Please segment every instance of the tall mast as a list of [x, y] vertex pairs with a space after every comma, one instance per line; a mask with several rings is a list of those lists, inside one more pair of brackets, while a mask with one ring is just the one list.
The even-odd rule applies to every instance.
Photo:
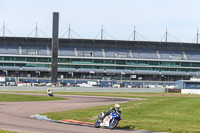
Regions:
[[199, 33], [198, 32], [198, 28], [197, 30], [197, 42], [198, 44]]
[[37, 39], [38, 35], [38, 32], [37, 21], [36, 24], [36, 31], [35, 36]]
[[5, 22], [4, 20], [3, 27], [3, 37], [5, 37]]
[[135, 42], [136, 36], [136, 29], [134, 25], [134, 38], [133, 38]]
[[103, 26], [102, 24], [101, 35], [101, 40], [103, 40]]
[[167, 39], [168, 35], [167, 28], [166, 26], [166, 43], [167, 41], [168, 37]]
[[70, 38], [71, 34], [70, 23], [69, 24], [69, 29], [67, 30], [69, 30], [68, 34], [68, 38]]

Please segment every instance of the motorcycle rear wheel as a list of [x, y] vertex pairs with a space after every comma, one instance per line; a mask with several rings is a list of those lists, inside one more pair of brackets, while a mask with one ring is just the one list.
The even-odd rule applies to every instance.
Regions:
[[118, 124], [119, 119], [118, 121], [117, 118], [114, 122], [114, 120], [113, 118], [109, 125], [109, 128], [112, 129], [116, 128]]
[[100, 128], [100, 123], [98, 119], [94, 124], [95, 129], [96, 128]]

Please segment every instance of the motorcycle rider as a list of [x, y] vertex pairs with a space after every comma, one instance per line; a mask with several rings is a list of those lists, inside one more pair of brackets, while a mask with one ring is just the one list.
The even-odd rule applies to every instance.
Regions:
[[106, 112], [104, 111], [101, 116], [100, 119], [102, 122], [103, 120], [103, 119], [111, 113], [119, 112], [117, 113], [121, 114], [121, 111], [118, 109], [120, 109], [120, 105], [119, 104], [115, 104], [114, 107], [111, 107], [108, 112]]
[[53, 96], [52, 90], [51, 92], [49, 88], [47, 89], [47, 93], [49, 96]]

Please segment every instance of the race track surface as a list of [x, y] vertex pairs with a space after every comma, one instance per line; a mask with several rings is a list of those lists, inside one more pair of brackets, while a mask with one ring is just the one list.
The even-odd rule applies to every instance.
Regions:
[[[144, 99], [134, 98], [111, 98], [107, 97], [85, 96], [63, 95], [54, 95], [57, 97], [62, 97], [71, 99], [69, 100], [45, 101], [41, 101], [21, 102], [0, 102], [0, 129], [2, 130], [6, 130], [18, 132], [29, 133], [103, 133], [124, 133], [133, 132], [135, 133], [140, 131], [113, 130], [101, 128], [97, 129], [93, 127], [82, 126], [57, 123], [44, 121], [40, 121], [29, 117], [32, 115], [45, 113], [70, 110], [83, 108], [92, 107], [103, 105], [115, 104], [116, 103], [121, 103], [129, 101], [139, 100], [143, 100]], [[45, 96], [47, 95], [41, 94], [31, 94], [29, 93], [25, 95], [38, 95]], [[15, 93], [7, 93], [10, 94], [17, 94]], [[24, 93], [16, 93], [19, 94], [26, 94]], [[5, 92], [0, 92], [0, 93], [4, 93]]]

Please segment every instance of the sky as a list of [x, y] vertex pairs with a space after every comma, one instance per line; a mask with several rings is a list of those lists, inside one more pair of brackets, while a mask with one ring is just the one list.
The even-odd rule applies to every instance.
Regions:
[[3, 26], [5, 26], [5, 36], [30, 37], [36, 37], [36, 23], [38, 28], [37, 33], [37, 37], [52, 37], [52, 22], [53, 12], [59, 12], [59, 37], [68, 38], [68, 33], [69, 25], [70, 23], [71, 35], [72, 38], [97, 39], [101, 39], [100, 32], [103, 26], [104, 35], [104, 39], [109, 40], [133, 40], [134, 28], [136, 32], [136, 40], [143, 41], [165, 41], [166, 29], [168, 34], [168, 41], [175, 42], [190, 42], [188, 43], [196, 42], [198, 27], [200, 32], [200, 0], [0, 0], [0, 36], [3, 36]]

